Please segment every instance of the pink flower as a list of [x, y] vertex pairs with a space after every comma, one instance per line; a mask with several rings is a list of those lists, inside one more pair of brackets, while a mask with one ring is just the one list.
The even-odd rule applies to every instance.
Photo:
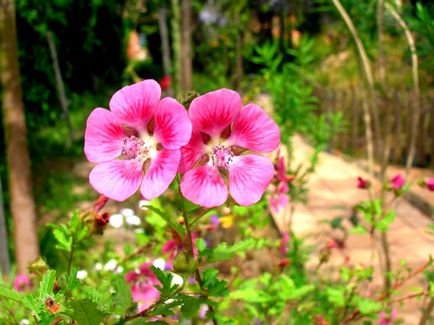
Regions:
[[280, 252], [282, 256], [286, 256], [286, 255], [288, 251], [289, 233], [287, 232], [285, 232], [282, 237], [280, 243]]
[[370, 182], [366, 179], [363, 178], [359, 176], [358, 178], [357, 176], [357, 182], [358, 180], [357, 187], [360, 189], [365, 189], [369, 188], [370, 184]]
[[284, 193], [279, 192], [277, 193], [271, 194], [268, 196], [268, 200], [270, 205], [271, 212], [276, 214], [280, 212], [279, 211], [287, 206], [289, 202], [289, 197], [288, 195]]
[[114, 200], [123, 201], [132, 196], [139, 188], [143, 197], [148, 200], [159, 196], [166, 190], [176, 174], [180, 159], [180, 147], [188, 143], [190, 139], [192, 126], [187, 113], [183, 106], [174, 99], [169, 97], [160, 100], [161, 90], [157, 82], [153, 80], [147, 80], [122, 88], [114, 94], [109, 103], [110, 109], [97, 108], [92, 111], [87, 121], [84, 151], [89, 161], [97, 164], [90, 173], [89, 180], [96, 191]]
[[274, 166], [268, 158], [255, 154], [240, 154], [247, 150], [254, 152], [270, 152], [277, 148], [280, 142], [280, 132], [278, 127], [272, 119], [259, 107], [253, 104], [249, 104], [242, 108], [241, 98], [237, 92], [226, 89], [220, 89], [195, 98], [190, 105], [189, 113], [193, 126], [192, 136], [190, 142], [182, 148], [182, 156], [179, 171], [184, 174], [181, 183], [181, 191], [184, 197], [196, 204], [208, 207], [220, 206], [227, 201], [229, 191], [234, 200], [240, 205], [247, 206], [259, 201], [274, 175]]
[[434, 178], [429, 178], [431, 179], [427, 179], [425, 182], [426, 186], [430, 191], [434, 191]]
[[400, 174], [396, 174], [391, 180], [391, 185], [394, 190], [398, 190], [402, 188], [403, 187], [405, 183], [405, 178]]
[[[168, 269], [172, 269], [173, 267], [173, 261], [179, 252], [181, 252], [184, 246], [184, 242], [187, 241], [189, 236], [185, 235], [184, 241], [181, 238], [176, 232], [172, 232], [173, 236], [173, 239], [168, 240], [163, 246], [161, 250], [163, 254], [169, 253], [169, 256], [167, 260], [166, 267]], [[197, 233], [192, 232], [193, 249], [193, 253], [196, 258], [198, 255], [198, 251], [196, 245], [196, 241], [198, 237]]]
[[138, 312], [142, 312], [151, 306], [155, 302], [159, 299], [160, 293], [155, 287], [155, 285], [159, 285], [160, 283], [156, 276], [151, 270], [152, 263], [148, 262], [141, 265], [139, 271], [131, 271], [127, 273], [125, 277], [127, 282], [131, 284], [132, 286], [131, 290], [133, 301], [138, 304]]
[[26, 291], [26, 290], [31, 288], [32, 284], [31, 280], [25, 275], [21, 274], [17, 274], [13, 282], [13, 286], [16, 291], [21, 292]]

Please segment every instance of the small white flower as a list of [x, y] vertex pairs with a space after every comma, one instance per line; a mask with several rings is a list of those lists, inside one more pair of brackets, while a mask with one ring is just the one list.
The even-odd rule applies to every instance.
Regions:
[[95, 264], [95, 270], [98, 271], [102, 270], [103, 266], [102, 264], [98, 262], [98, 263]]
[[122, 273], [124, 270], [125, 269], [121, 266], [118, 266], [115, 271], [117, 273]]
[[126, 221], [127, 224], [133, 226], [139, 226], [141, 223], [141, 219], [139, 217], [135, 215], [130, 215], [132, 216], [127, 216], [125, 221]]
[[85, 270], [79, 270], [76, 275], [77, 279], [81, 280], [85, 279], [88, 275], [88, 272]]
[[143, 210], [148, 210], [148, 208], [147, 207], [151, 205], [151, 202], [147, 200], [140, 200], [139, 203], [139, 208]]
[[138, 228], [133, 230], [135, 231], [133, 232], [138, 233], [144, 233], [144, 229]]
[[123, 216], [127, 217], [132, 216], [135, 214], [133, 210], [128, 208], [124, 208], [120, 210], [120, 212]]
[[178, 285], [178, 286], [182, 286], [184, 282], [183, 278], [179, 274], [171, 272], [172, 275], [171, 286]]
[[109, 271], [114, 271], [116, 269], [117, 265], [117, 261], [114, 259], [112, 259], [108, 261], [104, 266], [104, 270]]
[[164, 259], [162, 258], [157, 258], [155, 261], [154, 259], [153, 266], [161, 270], [164, 270], [165, 268], [166, 263]]
[[116, 228], [120, 228], [123, 224], [123, 215], [121, 214], [114, 214], [110, 216], [109, 223], [112, 227]]
[[19, 324], [20, 325], [29, 325], [30, 323], [31, 322], [27, 319], [22, 319]]

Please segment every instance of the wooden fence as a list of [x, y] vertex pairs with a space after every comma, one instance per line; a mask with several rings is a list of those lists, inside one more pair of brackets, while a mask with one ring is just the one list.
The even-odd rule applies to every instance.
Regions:
[[[347, 90], [317, 90], [316, 94], [320, 101], [320, 112], [325, 113], [342, 113], [344, 124], [341, 130], [337, 131], [331, 142], [332, 149], [358, 156], [364, 155], [366, 146], [362, 106], [364, 101], [360, 90], [355, 88]], [[390, 162], [405, 165], [408, 151], [413, 120], [415, 115], [414, 96], [411, 90], [407, 90], [390, 92], [387, 96], [378, 96], [375, 101], [380, 123], [383, 139], [388, 118], [389, 124], [388, 131], [391, 141]], [[434, 166], [434, 94], [420, 96], [420, 116], [417, 128], [416, 153], [414, 162], [415, 166], [423, 167]], [[374, 129], [375, 148], [379, 149], [378, 142], [384, 141], [375, 136], [379, 133]]]

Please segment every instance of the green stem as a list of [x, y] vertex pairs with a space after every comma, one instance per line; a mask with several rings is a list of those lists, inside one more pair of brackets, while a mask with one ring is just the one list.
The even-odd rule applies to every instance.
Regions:
[[75, 243], [75, 239], [73, 235], [72, 238], [71, 250], [69, 256], [68, 263], [68, 267], [67, 272], [68, 276], [70, 275], [72, 266], [72, 262], [74, 254]]
[[[186, 211], [184, 207], [183, 209], [183, 216], [184, 224], [186, 229], [188, 242], [188, 251], [189, 255], [186, 255], [190, 258], [195, 259], [194, 254], [193, 247], [194, 247], [192, 235], [189, 222], [188, 216]], [[203, 283], [199, 268], [196, 268], [194, 275], [197, 282], [201, 290], [201, 293], [203, 297], [207, 299], [208, 297], [203, 287]], [[214, 315], [214, 307], [208, 304], [209, 311], [211, 312], [212, 316], [212, 321], [214, 325], [217, 325], [218, 323]]]

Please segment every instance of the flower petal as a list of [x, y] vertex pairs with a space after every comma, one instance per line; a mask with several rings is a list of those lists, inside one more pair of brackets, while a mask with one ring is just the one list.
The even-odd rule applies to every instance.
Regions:
[[152, 161], [141, 186], [141, 193], [146, 200], [149, 200], [157, 197], [167, 190], [168, 187], [176, 175], [179, 164], [180, 156], [181, 155], [180, 150], [172, 150], [164, 149], [159, 151], [156, 157]]
[[259, 106], [252, 104], [247, 104], [242, 110], [233, 124], [231, 136], [229, 141], [238, 146], [260, 152], [270, 152], [276, 149], [280, 142], [280, 132], [279, 128], [276, 124]]
[[242, 105], [240, 96], [237, 92], [227, 89], [220, 89], [215, 91], [207, 93], [194, 99], [190, 105], [189, 112], [190, 117], [193, 124], [193, 129], [198, 132], [204, 132], [212, 137], [219, 136], [223, 130], [229, 126], [239, 113]]
[[184, 173], [193, 167], [194, 165], [205, 152], [206, 148], [199, 133], [193, 132], [190, 139], [189, 143], [181, 148], [181, 159], [178, 171], [181, 173]]
[[274, 167], [271, 161], [266, 157], [255, 155], [245, 155], [236, 157], [237, 158], [231, 166], [229, 170], [229, 190], [231, 195], [237, 203], [243, 206], [247, 206], [255, 203], [259, 201], [272, 179], [274, 174]]
[[113, 161], [101, 163], [94, 167], [89, 176], [90, 183], [96, 191], [116, 201], [123, 201], [132, 196], [138, 189], [143, 178], [142, 171], [142, 164], [134, 160], [113, 160]]
[[85, 133], [84, 151], [87, 158], [90, 162], [97, 163], [112, 160], [120, 156], [122, 149], [122, 140], [125, 136], [124, 130], [117, 119], [115, 115], [106, 109], [100, 108], [95, 108], [88, 117]]
[[183, 177], [180, 186], [183, 196], [194, 203], [208, 208], [222, 205], [227, 199], [228, 193], [227, 188], [222, 177], [219, 173], [217, 169], [211, 166], [205, 165], [186, 172]]
[[154, 110], [160, 99], [161, 93], [161, 89], [158, 83], [153, 80], [146, 80], [124, 87], [116, 92], [112, 97], [109, 104], [112, 112], [124, 123], [128, 126], [134, 128], [138, 131], [141, 131], [145, 129], [148, 122], [153, 116]]
[[192, 125], [187, 112], [183, 105], [182, 105], [173, 98], [167, 97], [160, 101], [155, 111], [154, 119], [155, 129], [154, 134], [157, 139], [165, 148], [173, 150], [178, 149], [182, 146], [187, 144], [191, 136]]

